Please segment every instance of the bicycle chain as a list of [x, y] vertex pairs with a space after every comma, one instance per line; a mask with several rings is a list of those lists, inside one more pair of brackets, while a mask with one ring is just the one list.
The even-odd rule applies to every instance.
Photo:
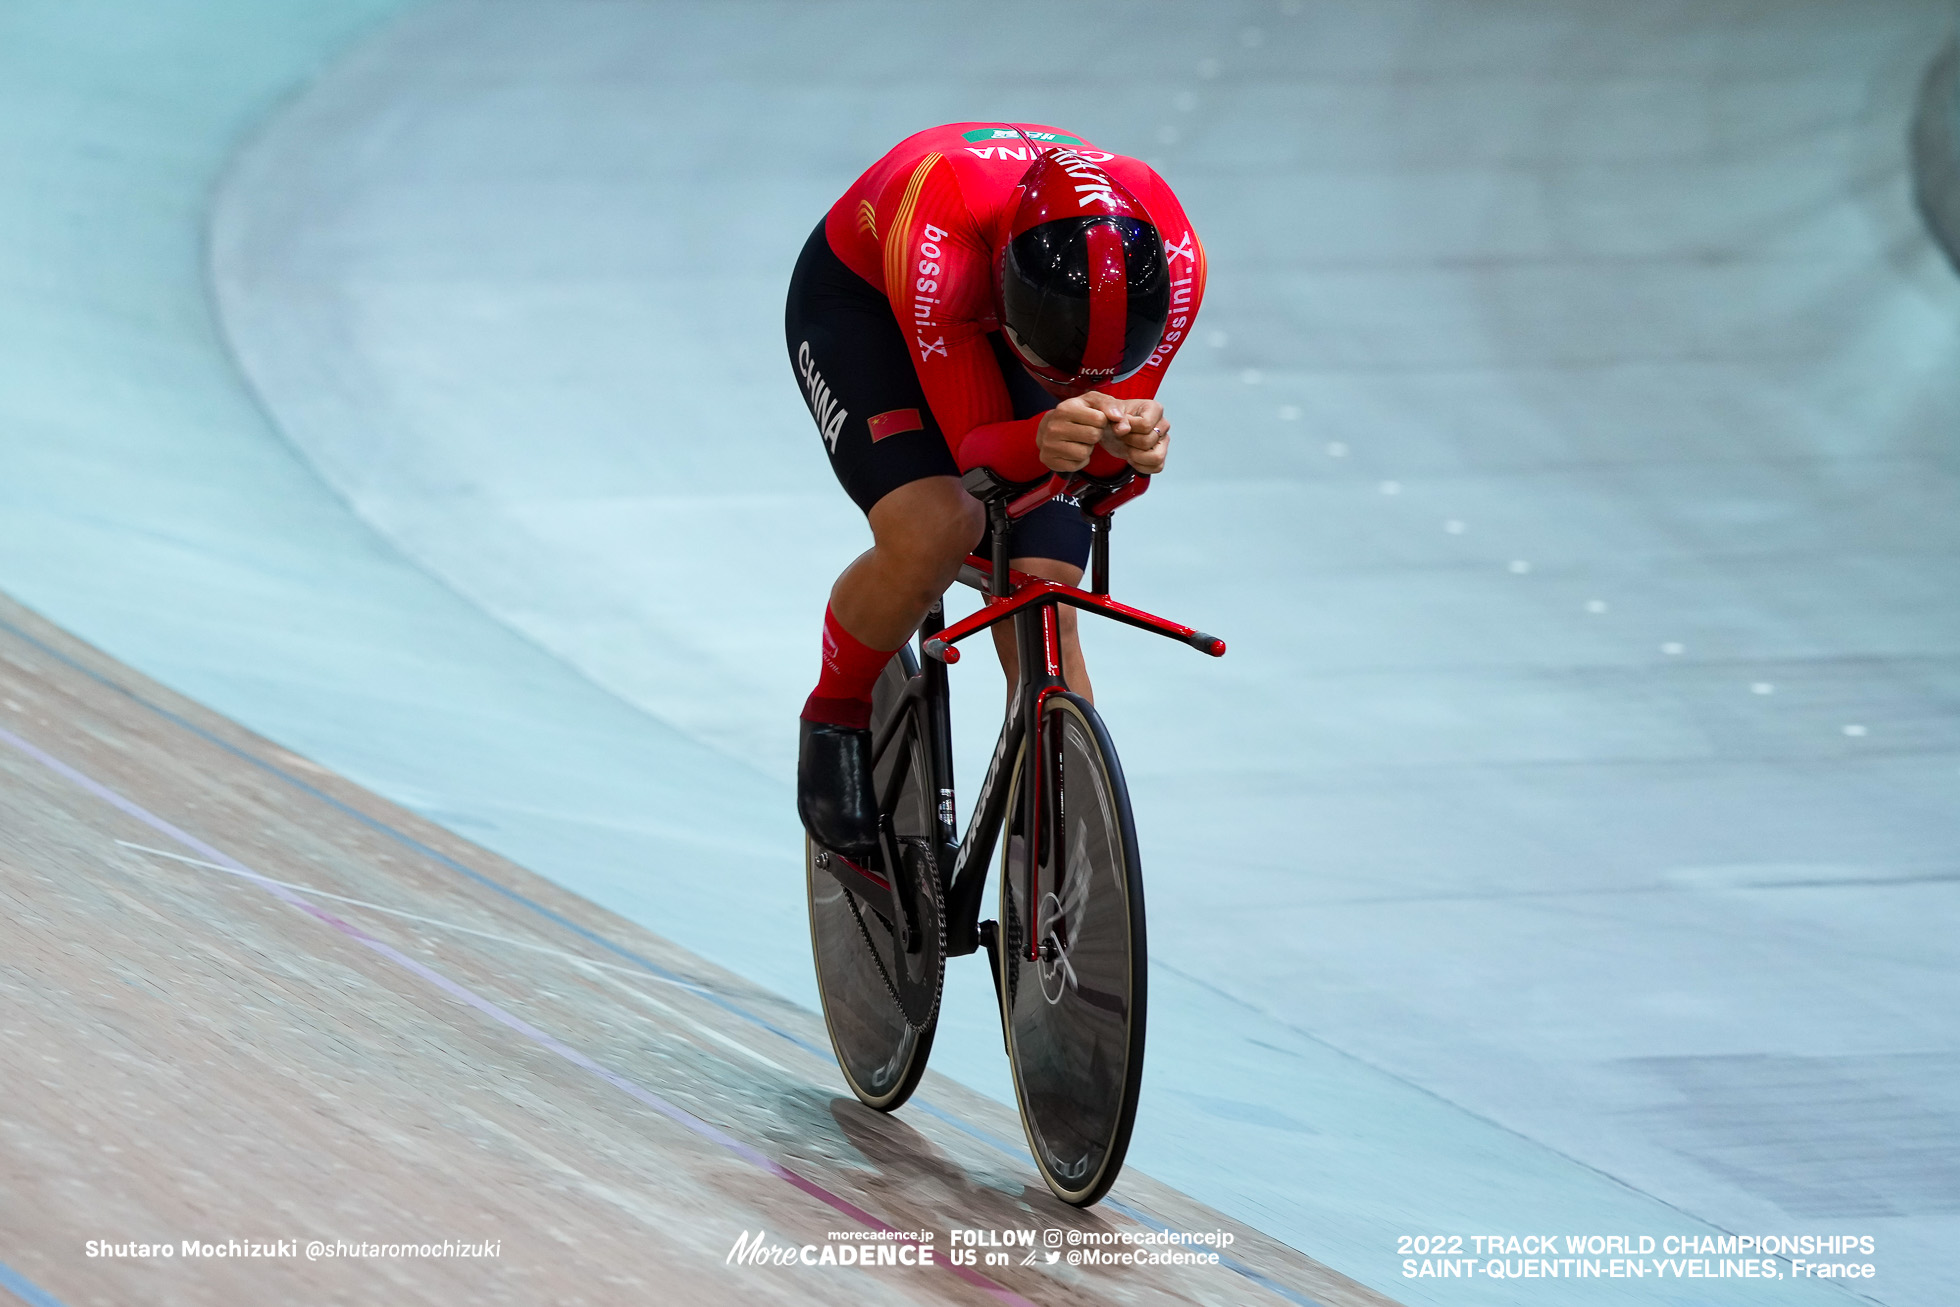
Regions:
[[845, 899], [860, 930], [860, 934], [889, 995], [902, 1016], [905, 1015], [903, 1001], [890, 977], [870, 932], [864, 922], [862, 912], [858, 905], [857, 896], [846, 891]]
[[[933, 985], [931, 1000], [925, 1011], [915, 1018], [898, 986], [893, 979], [866, 923], [856, 895], [846, 892], [845, 897], [864, 942], [890, 998], [909, 1027], [916, 1031], [923, 1031], [931, 1022], [938, 1008], [943, 986]], [[898, 843], [915, 847], [925, 859], [929, 875], [935, 871], [929, 844], [916, 837], [900, 837]], [[944, 909], [934, 912], [942, 969], [945, 949]], [[896, 931], [891, 931], [891, 936], [896, 943]]]
[[[1003, 896], [1004, 918], [1001, 929], [1000, 966], [1002, 971], [1008, 1012], [1013, 1013], [1018, 987], [1018, 966], [1013, 964], [1018, 960], [1019, 936], [1019, 922], [1011, 891]], [[1012, 875], [1011, 871], [1004, 871], [1002, 875]]]

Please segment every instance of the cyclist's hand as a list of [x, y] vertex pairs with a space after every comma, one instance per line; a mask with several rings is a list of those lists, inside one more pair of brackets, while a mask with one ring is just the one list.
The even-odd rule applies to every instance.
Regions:
[[1038, 455], [1043, 465], [1056, 472], [1074, 472], [1086, 466], [1095, 449], [1109, 431], [1113, 414], [1120, 417], [1120, 402], [1094, 391], [1066, 399], [1042, 416], [1036, 434]]
[[1106, 400], [1104, 411], [1109, 423], [1100, 442], [1103, 448], [1128, 462], [1137, 473], [1153, 475], [1162, 471], [1166, 462], [1170, 424], [1165, 418], [1162, 406], [1153, 399]]
[[1098, 443], [1139, 471], [1150, 475], [1163, 470], [1170, 424], [1164, 420], [1162, 406], [1152, 399], [1122, 400], [1093, 391], [1063, 401], [1044, 415], [1037, 429], [1037, 450], [1042, 463], [1055, 472], [1073, 472], [1085, 467]]

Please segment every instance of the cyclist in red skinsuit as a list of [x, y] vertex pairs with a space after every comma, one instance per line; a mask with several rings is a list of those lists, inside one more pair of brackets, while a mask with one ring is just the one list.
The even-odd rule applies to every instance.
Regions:
[[[1170, 427], [1154, 394], [1195, 319], [1205, 285], [1204, 251], [1175, 195], [1152, 168], [1053, 127], [961, 122], [917, 132], [872, 165], [833, 206], [806, 245], [791, 284], [785, 327], [791, 360], [838, 478], [869, 518], [875, 544], [840, 576], [825, 616], [822, 675], [803, 712], [798, 809], [818, 840], [845, 853], [863, 853], [875, 840], [876, 806], [869, 794], [869, 721], [871, 687], [893, 652], [906, 641], [985, 534], [985, 514], [957, 481], [961, 471], [984, 464], [1012, 480], [1032, 481], [1052, 471], [1162, 471]], [[1017, 523], [1009, 548], [1016, 569], [1072, 584], [1080, 579], [1089, 535], [1074, 508], [1058, 500]], [[1055, 334], [1040, 279], [1064, 265], [1028, 274], [1030, 253], [1060, 230], [1072, 241], [1075, 335]], [[1066, 680], [1081, 693], [1090, 692], [1069, 608], [1062, 615]], [[1012, 638], [996, 638], [1010, 686], [1015, 674]]]
[[[998, 124], [951, 124], [910, 136], [865, 172], [830, 210], [823, 225], [829, 246], [849, 269], [885, 294], [902, 329], [911, 337], [912, 363], [959, 467], [989, 466], [1015, 481], [1047, 475], [1033, 439], [1038, 418], [1012, 420], [1001, 368], [984, 337], [998, 327], [993, 296], [996, 251], [1036, 143], [1064, 145], [1097, 164], [1143, 202], [1163, 238], [1172, 282], [1172, 311], [1161, 346], [1140, 373], [1097, 390], [1119, 399], [1152, 398], [1195, 317], [1204, 284], [1203, 252], [1176, 197], [1154, 170], [1136, 160], [1101, 152], [1074, 136], [1047, 128], [1025, 128], [1032, 141]], [[1100, 449], [1087, 470], [1106, 476], [1122, 468], [1125, 460]], [[939, 271], [922, 276], [915, 269], [936, 262]], [[936, 259], [922, 253], [928, 243], [941, 250]]]

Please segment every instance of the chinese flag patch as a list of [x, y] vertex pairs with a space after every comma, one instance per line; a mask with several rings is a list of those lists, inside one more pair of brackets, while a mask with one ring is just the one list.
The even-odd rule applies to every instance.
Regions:
[[869, 417], [868, 422], [871, 438], [875, 442], [894, 435], [923, 430], [924, 426], [918, 408], [906, 408], [887, 412]]

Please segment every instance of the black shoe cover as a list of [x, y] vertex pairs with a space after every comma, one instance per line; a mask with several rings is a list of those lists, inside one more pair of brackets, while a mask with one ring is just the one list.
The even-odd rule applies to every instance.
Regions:
[[877, 846], [878, 811], [871, 767], [872, 734], [869, 730], [801, 720], [797, 794], [798, 815], [815, 842], [857, 862], [875, 853]]

